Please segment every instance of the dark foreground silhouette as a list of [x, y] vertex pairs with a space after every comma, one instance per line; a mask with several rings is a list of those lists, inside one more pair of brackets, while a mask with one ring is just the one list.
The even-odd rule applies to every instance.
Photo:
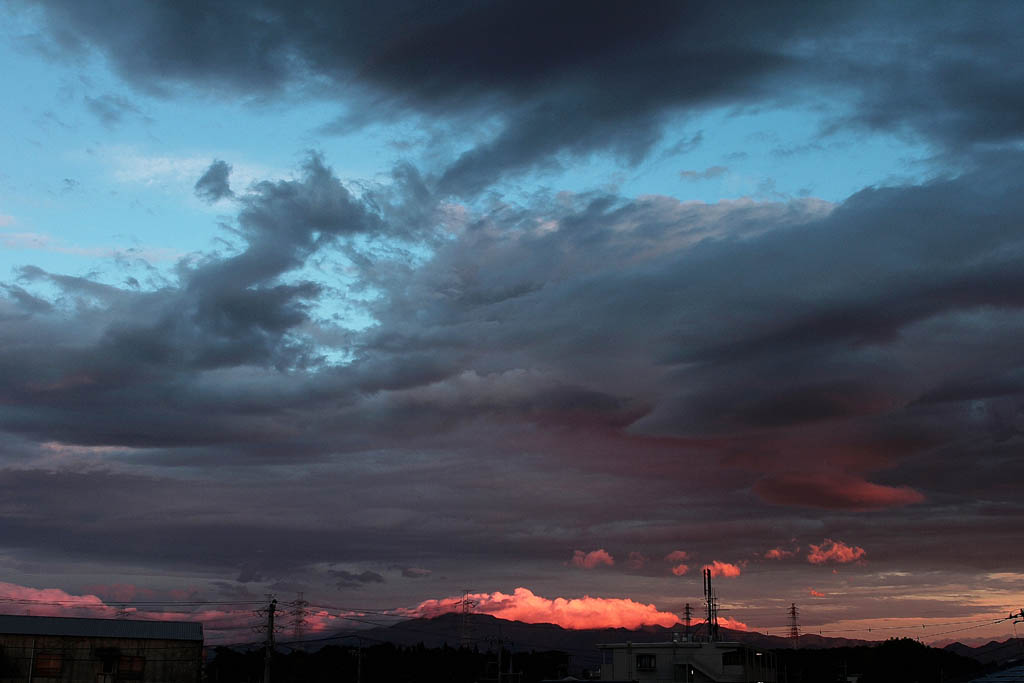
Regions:
[[[498, 655], [495, 649], [411, 646], [380, 643], [360, 648], [354, 647], [326, 646], [314, 652], [296, 651], [274, 653], [271, 670], [271, 683], [388, 683], [437, 682], [451, 683], [498, 682]], [[945, 650], [929, 647], [909, 639], [892, 639], [876, 645], [821, 649], [777, 650], [780, 683], [836, 683], [856, 680], [860, 683], [960, 683], [982, 675], [987, 667], [976, 660]], [[572, 653], [557, 651], [503, 652], [501, 683], [531, 683], [573, 675], [580, 678], [596, 676], [597, 672], [582, 667]], [[243, 652], [219, 647], [206, 668], [207, 683], [262, 683], [264, 666], [262, 649]]]

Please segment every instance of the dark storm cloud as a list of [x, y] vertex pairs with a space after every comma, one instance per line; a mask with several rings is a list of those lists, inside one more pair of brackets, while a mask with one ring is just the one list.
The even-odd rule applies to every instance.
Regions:
[[194, 192], [200, 199], [212, 203], [234, 195], [231, 189], [229, 180], [232, 167], [227, 162], [220, 160], [215, 160], [195, 183]]
[[328, 574], [337, 580], [337, 588], [349, 588], [358, 587], [370, 583], [384, 583], [385, 579], [381, 574], [368, 570], [358, 573], [342, 570], [329, 570]]
[[[88, 2], [46, 4], [48, 39], [69, 52], [93, 45], [103, 51], [124, 78], [140, 89], [173, 92], [182, 85], [259, 98], [297, 91], [345, 98], [350, 111], [329, 127], [347, 131], [368, 121], [421, 114], [466, 130], [488, 120], [498, 122], [497, 131], [457, 157], [438, 177], [443, 192], [476, 193], [508, 174], [557, 163], [559, 158], [605, 150], [632, 164], [642, 159], [660, 138], [666, 115], [715, 106], [814, 101], [813, 90], [852, 104], [832, 122], [910, 132], [956, 147], [1018, 139], [1023, 130], [1012, 28], [1019, 22], [1019, 5], [988, 3], [984, 9], [952, 5], [935, 12], [929, 4], [755, 3], [741, 4], [656, 2], [639, 7], [631, 3], [447, 3], [427, 9], [417, 4], [234, 2], [192, 9], [167, 1], [123, 12], [113, 0]], [[889, 39], [895, 25], [905, 39]]]
[[[261, 183], [241, 199], [234, 228], [242, 248], [185, 261], [165, 288], [139, 292], [25, 266], [2, 300], [0, 425], [8, 434], [1, 455], [21, 468], [3, 473], [4, 545], [49, 553], [215, 568], [269, 580], [324, 562], [358, 575], [364, 566], [438, 566], [445, 558], [473, 565], [523, 558], [557, 568], [575, 548], [661, 557], [680, 547], [706, 560], [740, 561], [799, 536], [803, 544], [834, 538], [906, 565], [940, 560], [947, 547], [914, 541], [956, 519], [957, 532], [995, 542], [1021, 517], [1020, 506], [1006, 480], [1020, 433], [1024, 280], [1018, 265], [1024, 252], [1024, 202], [1015, 186], [1023, 161], [1009, 152], [973, 173], [914, 186], [866, 189], [836, 207], [819, 201], [687, 203], [664, 197], [632, 199], [600, 193], [535, 197], [523, 205], [496, 202], [488, 212], [438, 202], [412, 167], [397, 168], [392, 184], [353, 196], [318, 157], [310, 158], [298, 180]], [[343, 291], [324, 277], [334, 263], [381, 292], [363, 305], [376, 324], [356, 330], [312, 312]], [[977, 546], [963, 562], [1004, 566], [994, 550]], [[39, 467], [26, 469], [23, 451], [34, 443]], [[346, 362], [332, 366], [322, 356], [329, 350], [347, 353]], [[85, 469], [99, 462], [145, 475]], [[962, 476], [971, 498], [943, 481]], [[94, 490], [88, 502], [67, 490]], [[126, 520], [124, 509], [152, 511]], [[264, 512], [252, 501], [275, 500]]]
[[[341, 3], [230, 2], [198, 9], [164, 1], [126, 12], [113, 0], [46, 4], [48, 40], [67, 52], [98, 46], [124, 78], [140, 89], [170, 92], [183, 85], [258, 97], [310, 89], [322, 98], [325, 79], [333, 96], [349, 97], [350, 111], [331, 126], [340, 130], [411, 112], [453, 122], [462, 129], [494, 116], [501, 123], [497, 133], [461, 154], [439, 177], [443, 192], [477, 192], [506, 175], [557, 162], [558, 157], [606, 150], [633, 164], [660, 139], [665, 115], [711, 106], [815, 101], [824, 94], [852, 105], [832, 119], [832, 127], [851, 125], [910, 132], [960, 151], [973, 146], [1017, 140], [1024, 132], [1013, 27], [1020, 23], [1022, 10], [1017, 3], [986, 3], [984, 8], [949, 3], [936, 10], [933, 4], [761, 3], [740, 4], [656, 2], [641, 7], [626, 2], [452, 3], [426, 8], [416, 3], [357, 4]], [[96, 102], [116, 118], [118, 109]]]
[[[177, 286], [151, 291], [123, 290], [77, 278], [48, 273], [34, 266], [21, 268], [21, 283], [45, 284], [60, 289], [62, 303], [77, 310], [75, 333], [79, 342], [52, 356], [39, 345], [56, 332], [46, 323], [24, 319], [21, 326], [6, 329], [10, 354], [0, 361], [7, 371], [4, 394], [37, 406], [33, 409], [14, 408], [0, 419], [10, 429], [29, 432], [42, 429], [61, 441], [144, 445], [195, 444], [238, 439], [267, 439], [275, 430], [274, 426], [253, 427], [244, 416], [259, 413], [267, 396], [256, 386], [250, 397], [229, 408], [226, 402], [204, 416], [198, 413], [185, 431], [178, 422], [202, 399], [193, 395], [195, 386], [180, 379], [199, 372], [250, 365], [300, 369], [318, 364], [320, 358], [310, 342], [290, 333], [309, 321], [309, 305], [324, 292], [322, 285], [301, 279], [285, 283], [278, 278], [304, 265], [314, 252], [352, 236], [382, 234], [380, 208], [355, 199], [316, 157], [312, 157], [301, 181], [263, 182], [243, 198], [236, 228], [246, 247], [233, 256], [215, 256], [179, 265]], [[87, 435], [73, 414], [74, 405], [90, 395], [96, 418]], [[11, 288], [11, 302], [24, 312], [38, 311], [41, 304], [18, 288]], [[122, 404], [134, 408], [124, 415]]]

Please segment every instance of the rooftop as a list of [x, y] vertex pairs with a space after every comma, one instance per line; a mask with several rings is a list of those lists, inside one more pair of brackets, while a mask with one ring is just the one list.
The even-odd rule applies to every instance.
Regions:
[[13, 615], [0, 615], [0, 634], [89, 637], [127, 638], [202, 641], [203, 633], [202, 624], [197, 622], [83, 618]]

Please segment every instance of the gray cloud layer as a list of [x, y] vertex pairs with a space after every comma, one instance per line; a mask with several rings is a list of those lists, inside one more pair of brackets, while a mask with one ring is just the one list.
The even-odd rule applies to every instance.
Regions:
[[[245, 248], [180, 265], [177, 284], [155, 291], [119, 289], [28, 267], [3, 303], [1, 427], [27, 452], [69, 449], [78, 468], [57, 473], [8, 469], [3, 476], [9, 516], [4, 545], [188, 566], [254, 567], [266, 577], [325, 562], [425, 563], [423, 558], [560, 558], [571, 548], [598, 546], [662, 556], [676, 545], [750, 554], [815, 518], [813, 536], [850, 537], [909, 563], [938, 560], [947, 551], [918, 537], [951, 517], [975, 538], [997, 539], [1020, 520], [1020, 507], [1005, 481], [1016, 480], [1024, 360], [1020, 353], [1024, 205], [1013, 184], [1023, 160], [1011, 153], [984, 171], [918, 186], [863, 190], [835, 208], [821, 202], [684, 204], [668, 198], [631, 199], [602, 194], [543, 199], [455, 221], [400, 168], [402, 195], [353, 197], [317, 156], [310, 159], [301, 180], [262, 184], [242, 201], [236, 226]], [[346, 256], [383, 295], [366, 303], [378, 324], [359, 333], [312, 314], [311, 304], [337, 294], [321, 283], [296, 278], [311, 262]], [[391, 256], [352, 250], [355, 236], [415, 239], [434, 254], [417, 268]], [[297, 501], [263, 518], [247, 502], [268, 495], [269, 489]], [[333, 366], [324, 356], [323, 339], [341, 339], [353, 362]], [[991, 567], [1004, 561], [980, 544], [959, 561]], [[85, 510], [63, 489], [102, 492]], [[46, 302], [26, 290], [42, 282], [62, 295]], [[145, 509], [156, 500], [163, 503], [139, 519], [119, 521], [123, 509]], [[434, 217], [415, 235], [405, 220], [412, 214]], [[201, 496], [181, 495], [197, 476], [208, 481]], [[274, 472], [314, 473], [282, 486]], [[21, 492], [53, 494], [33, 509]], [[103, 457], [77, 447], [115, 449]]]
[[106, 54], [125, 79], [140, 89], [170, 93], [183, 86], [261, 96], [300, 92], [323, 97], [325, 79], [333, 93], [363, 100], [333, 126], [345, 130], [365, 122], [416, 114], [470, 128], [495, 116], [501, 123], [497, 133], [460, 155], [437, 177], [441, 191], [465, 195], [482, 191], [498, 179], [556, 162], [557, 157], [607, 150], [630, 164], [640, 161], [660, 137], [665, 116], [711, 106], [833, 103], [832, 127], [855, 126], [914, 134], [959, 154], [1017, 140], [1024, 134], [1014, 31], [1024, 17], [1019, 2], [986, 3], [985, 9], [948, 3], [939, 12], [932, 3], [748, 3], [743, 4], [648, 2], [641, 11], [628, 2], [450, 3], [426, 11], [419, 3], [344, 3], [228, 2], [200, 9], [167, 1], [119, 12], [116, 0], [45, 4], [49, 41], [68, 53], [95, 46]]

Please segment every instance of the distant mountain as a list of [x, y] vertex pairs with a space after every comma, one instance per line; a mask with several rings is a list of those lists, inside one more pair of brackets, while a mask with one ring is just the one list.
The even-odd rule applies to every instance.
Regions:
[[[669, 628], [657, 626], [645, 626], [637, 630], [629, 630], [625, 628], [572, 630], [548, 623], [534, 624], [506, 620], [483, 614], [470, 614], [470, 640], [481, 650], [492, 648], [498, 640], [504, 641], [506, 649], [514, 651], [544, 651], [555, 650], [567, 652], [578, 664], [593, 665], [600, 662], [601, 654], [597, 647], [598, 643], [645, 642], [665, 642], [673, 640], [673, 633], [682, 633], [683, 627]], [[409, 646], [421, 643], [426, 647], [460, 646], [462, 615], [451, 613], [436, 617], [411, 619], [390, 626], [358, 631], [358, 637], [370, 642], [387, 642]], [[721, 639], [740, 642], [764, 649], [791, 648], [791, 639], [761, 633], [721, 628]], [[825, 637], [808, 634], [800, 637], [800, 648], [813, 649], [870, 645], [873, 641]], [[704, 633], [702, 626], [691, 630], [696, 635]]]
[[999, 664], [1017, 659], [1024, 659], [1024, 639], [1018, 638], [1011, 638], [1005, 641], [991, 641], [983, 645], [972, 647], [959, 642], [951, 643], [942, 649], [964, 656], [972, 658], [985, 664]]

